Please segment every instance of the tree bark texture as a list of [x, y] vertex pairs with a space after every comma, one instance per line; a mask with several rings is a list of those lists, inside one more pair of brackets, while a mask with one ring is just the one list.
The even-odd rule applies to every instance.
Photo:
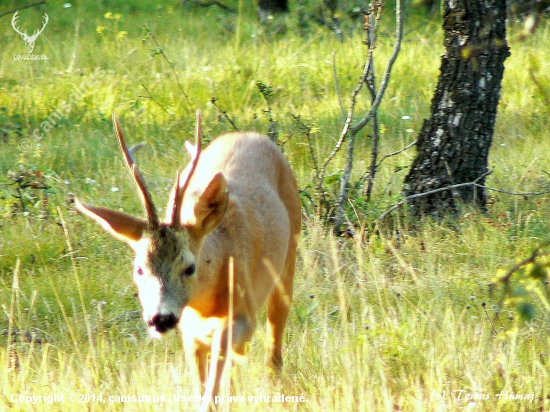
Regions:
[[[408, 196], [456, 184], [471, 182], [479, 179], [477, 183], [484, 184], [484, 178], [479, 178], [488, 171], [488, 159], [497, 111], [505, 60], [510, 54], [506, 39], [506, 0], [445, 0], [443, 21], [445, 53], [442, 57], [439, 79], [431, 105], [431, 117], [425, 120], [417, 140], [417, 155], [404, 182], [404, 194]], [[416, 198], [409, 202], [412, 215], [427, 214], [439, 214], [456, 211], [456, 201], [473, 202], [482, 208], [486, 206], [486, 195], [484, 190], [473, 185], [454, 190], [442, 191], [432, 195]]]

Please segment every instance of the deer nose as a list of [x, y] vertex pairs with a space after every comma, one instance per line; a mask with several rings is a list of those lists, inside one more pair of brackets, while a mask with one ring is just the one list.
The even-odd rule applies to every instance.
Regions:
[[169, 314], [158, 314], [154, 315], [151, 319], [147, 321], [147, 326], [155, 328], [158, 333], [163, 333], [175, 327], [180, 320], [172, 313]]

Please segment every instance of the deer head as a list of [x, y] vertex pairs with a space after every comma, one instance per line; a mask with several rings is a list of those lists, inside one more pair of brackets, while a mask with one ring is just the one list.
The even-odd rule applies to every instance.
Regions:
[[126, 165], [130, 171], [139, 193], [146, 215], [145, 219], [137, 218], [120, 211], [86, 205], [75, 198], [77, 210], [97, 222], [114, 237], [127, 243], [135, 252], [133, 275], [143, 310], [143, 317], [152, 336], [157, 337], [177, 325], [184, 307], [196, 293], [198, 283], [199, 261], [200, 250], [204, 237], [217, 226], [224, 217], [228, 202], [228, 194], [226, 181], [222, 173], [217, 173], [206, 186], [194, 190], [192, 196], [188, 196], [190, 184], [200, 158], [201, 138], [201, 124], [200, 111], [197, 111], [195, 132], [196, 148], [188, 144], [192, 159], [191, 165], [182, 171], [178, 171], [175, 184], [170, 197], [166, 221], [160, 222], [151, 195], [135, 162], [135, 154], [142, 144], [127, 148], [117, 117], [113, 112], [113, 123]]
[[35, 41], [45, 28], [49, 20], [48, 14], [44, 14], [44, 20], [42, 28], [38, 30], [34, 30], [33, 35], [27, 35], [27, 31], [21, 32], [18, 27], [16, 27], [18, 16], [18, 11], [16, 11], [12, 18], [12, 21], [11, 21], [13, 29], [22, 37], [26, 44], [26, 50], [28, 54], [31, 54], [33, 50], [35, 45]]

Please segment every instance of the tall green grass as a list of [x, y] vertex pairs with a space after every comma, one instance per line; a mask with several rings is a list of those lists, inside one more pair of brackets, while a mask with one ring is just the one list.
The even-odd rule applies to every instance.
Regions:
[[[358, 79], [365, 54], [360, 25], [345, 19], [345, 35], [341, 43], [331, 32], [312, 23], [302, 36], [294, 14], [260, 26], [254, 19], [253, 6], [246, 1], [241, 18], [213, 9], [182, 9], [180, 1], [167, 4], [93, 1], [63, 9], [63, 1], [50, 1], [48, 8], [21, 13], [29, 25], [39, 23], [45, 9], [51, 21], [37, 41], [34, 53], [47, 54], [48, 62], [15, 62], [12, 55], [24, 53], [24, 44], [11, 28], [9, 18], [0, 19], [0, 107], [6, 107], [0, 120], [9, 133], [0, 134], [1, 207], [0, 240], [0, 337], [0, 410], [154, 410], [167, 406], [152, 402], [109, 402], [108, 396], [165, 396], [170, 410], [189, 410], [196, 406], [174, 401], [174, 395], [194, 395], [176, 332], [161, 341], [151, 341], [141, 320], [130, 273], [131, 252], [72, 210], [70, 191], [91, 202], [140, 214], [140, 206], [120, 157], [109, 119], [115, 108], [130, 142], [148, 142], [138, 159], [158, 205], [164, 204], [176, 168], [185, 162], [181, 143], [192, 136], [195, 107], [203, 110], [205, 139], [209, 140], [232, 128], [209, 101], [214, 95], [240, 128], [267, 132], [266, 105], [255, 85], [256, 80], [272, 86], [275, 94], [271, 104], [285, 152], [303, 189], [312, 181], [312, 164], [306, 140], [287, 113], [298, 115], [312, 128], [317, 157], [324, 160], [337, 140], [343, 123], [333, 77], [333, 51], [342, 95], [345, 101]], [[487, 287], [498, 267], [508, 267], [548, 236], [548, 197], [516, 197], [497, 193], [485, 216], [465, 208], [459, 218], [439, 223], [423, 221], [410, 228], [405, 219], [392, 233], [371, 233], [359, 242], [336, 238], [306, 212], [297, 265], [294, 301], [287, 329], [284, 375], [273, 381], [265, 372], [264, 314], [243, 363], [232, 370], [231, 393], [244, 396], [246, 402], [222, 403], [221, 410], [332, 410], [337, 411], [548, 410], [549, 321], [541, 306], [529, 324], [508, 307], [495, 318], [494, 307], [500, 297]], [[512, 55], [508, 58], [491, 157], [489, 185], [509, 190], [524, 191], [547, 189], [549, 109], [529, 72], [547, 82], [550, 59], [547, 49], [549, 25], [545, 22], [532, 37], [520, 43], [514, 23], [508, 31]], [[408, 10], [403, 47], [381, 110], [382, 154], [397, 150], [415, 138], [428, 111], [443, 48], [439, 20]], [[356, 207], [358, 222], [369, 222], [398, 199], [402, 181], [415, 150], [385, 160], [378, 174], [372, 203]], [[6, 172], [31, 167], [53, 172], [47, 181], [57, 192], [49, 197], [47, 218], [39, 218], [39, 205], [27, 200], [28, 216], [13, 208], [13, 190]], [[40, 142], [31, 133], [98, 69], [104, 73]], [[380, 41], [374, 55], [380, 73], [393, 43], [391, 6], [384, 11]], [[177, 85], [169, 64], [159, 55], [151, 57], [154, 44], [142, 29], [146, 23], [169, 57], [192, 104], [188, 105]], [[353, 178], [358, 179], [367, 167], [370, 144], [366, 131], [359, 139]], [[252, 403], [247, 396], [304, 395], [305, 402]], [[30, 405], [19, 402], [19, 396], [63, 395], [63, 403]], [[328, 172], [338, 174], [344, 163], [339, 154]], [[509, 399], [510, 394], [533, 396], [533, 401]], [[22, 138], [31, 140], [31, 150], [21, 151]], [[144, 85], [169, 114], [159, 107], [140, 84]], [[367, 108], [366, 98], [358, 103], [358, 113]]]

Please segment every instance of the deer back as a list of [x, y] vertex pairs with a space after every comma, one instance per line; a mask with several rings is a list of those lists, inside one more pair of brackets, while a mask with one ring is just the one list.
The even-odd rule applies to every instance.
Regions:
[[[227, 288], [227, 265], [230, 255], [235, 260], [235, 276], [240, 287], [247, 291], [248, 301], [238, 303], [247, 306], [247, 310], [256, 311], [275, 285], [275, 280], [258, 274], [280, 273], [285, 263], [291, 233], [296, 237], [300, 229], [300, 205], [297, 198], [297, 186], [289, 166], [277, 147], [266, 137], [253, 133], [234, 133], [219, 136], [201, 153], [198, 163], [189, 183], [186, 196], [183, 200], [180, 219], [184, 227], [192, 227], [195, 223], [195, 201], [216, 174], [221, 173], [226, 180], [229, 199], [225, 215], [217, 227], [203, 239], [198, 260], [198, 292], [188, 305], [200, 311], [203, 316], [210, 316], [228, 305], [220, 297]], [[182, 181], [186, 180], [190, 169], [189, 165], [182, 173]], [[175, 186], [171, 192], [169, 205], [174, 197]], [[171, 220], [170, 211], [167, 211], [166, 221]]]

